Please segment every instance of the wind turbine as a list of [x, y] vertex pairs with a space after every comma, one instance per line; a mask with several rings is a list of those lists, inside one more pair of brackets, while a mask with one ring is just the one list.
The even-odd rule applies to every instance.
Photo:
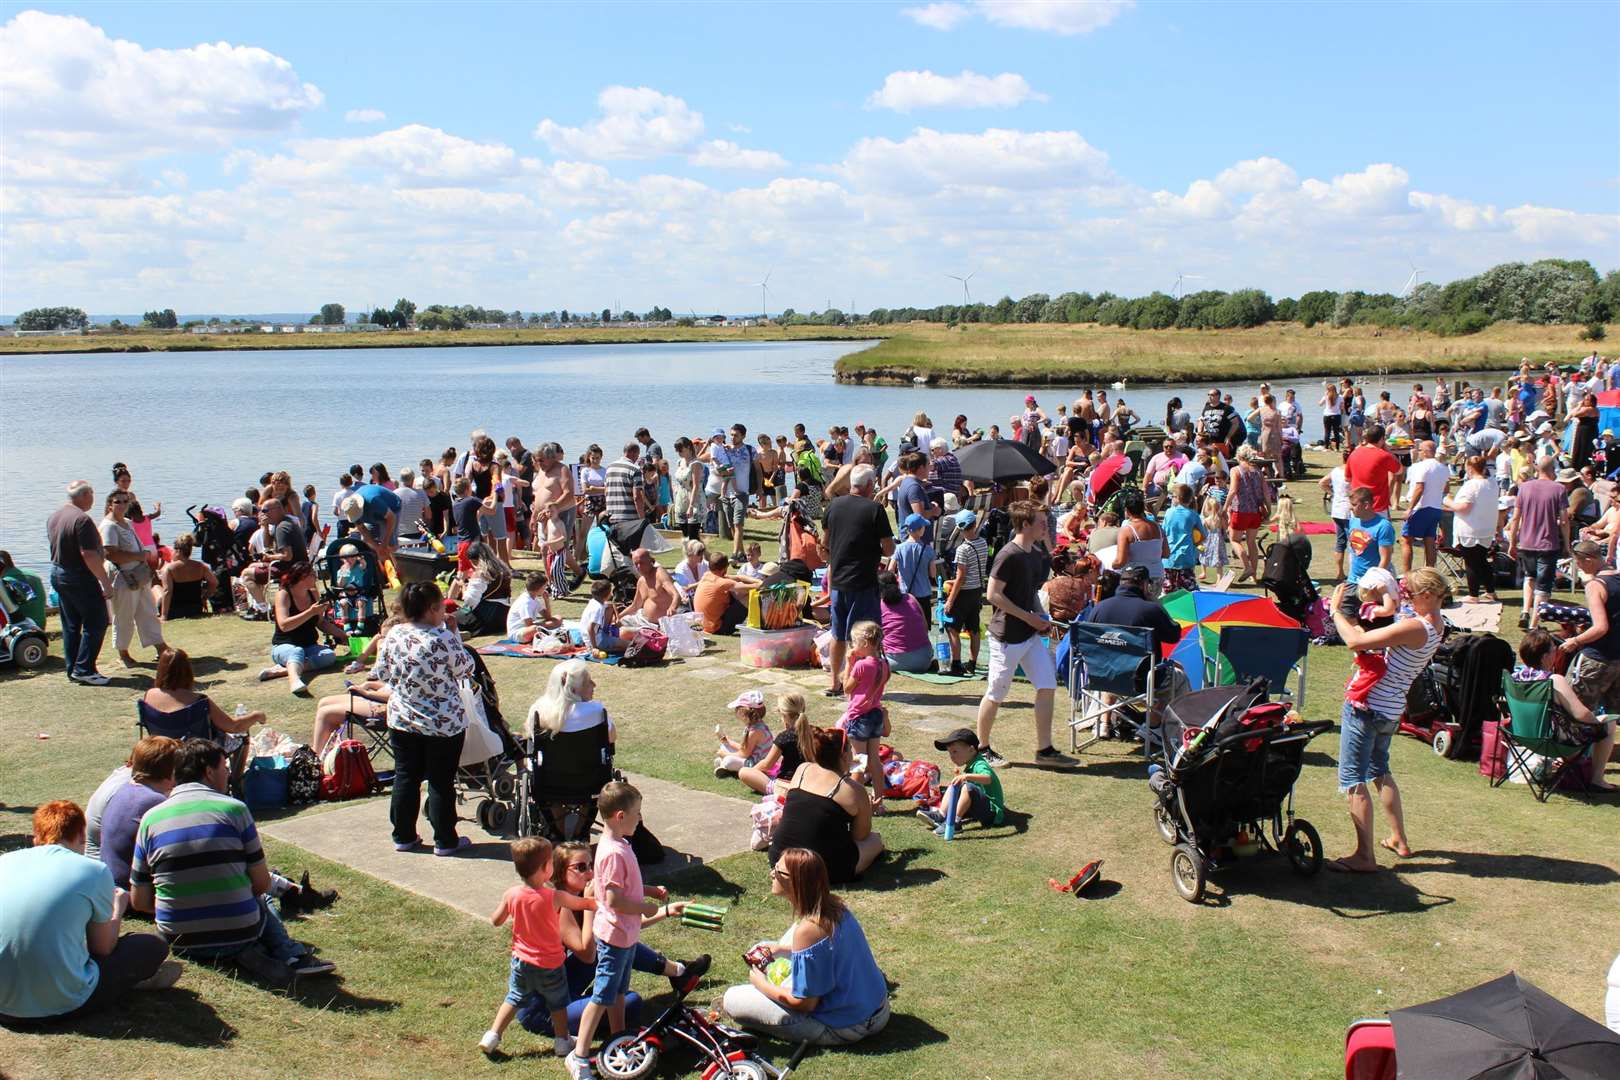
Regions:
[[1203, 275], [1189, 274], [1179, 274], [1172, 289], [1172, 296], [1179, 299], [1181, 295], [1181, 288], [1185, 280], [1201, 280]]
[[1409, 260], [1409, 265], [1411, 268], [1411, 272], [1400, 294], [1402, 298], [1408, 297], [1414, 290], [1420, 280], [1420, 276], [1423, 271]]
[[774, 271], [773, 267], [764, 277], [758, 285], [762, 291], [761, 318], [762, 322], [766, 320], [767, 316], [766, 310], [767, 306], [767, 298], [769, 294], [768, 283], [770, 277]]
[[952, 274], [947, 274], [946, 276], [958, 281], [962, 284], [964, 297], [963, 306], [968, 306], [970, 303], [970, 297], [968, 283], [977, 272], [976, 270], [964, 277]]

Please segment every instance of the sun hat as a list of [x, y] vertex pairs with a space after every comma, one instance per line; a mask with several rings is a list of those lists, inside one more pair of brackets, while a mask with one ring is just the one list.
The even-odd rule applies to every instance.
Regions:
[[339, 512], [351, 523], [358, 522], [362, 517], [364, 509], [364, 500], [358, 494], [352, 494], [342, 499], [339, 505]]
[[751, 709], [764, 707], [764, 697], [762, 692], [758, 690], [747, 690], [739, 694], [726, 708], [731, 709], [746, 708]]
[[955, 520], [958, 526], [962, 528], [971, 528], [977, 521], [977, 515], [972, 509], [965, 509], [958, 512], [955, 516]]
[[1579, 473], [1574, 468], [1566, 468], [1561, 470], [1557, 473], [1555, 478], [1558, 483], [1565, 484], [1578, 482], [1580, 478]]
[[1550, 434], [1554, 431], [1551, 422], [1544, 421], [1535, 429], [1535, 433], [1539, 435]]

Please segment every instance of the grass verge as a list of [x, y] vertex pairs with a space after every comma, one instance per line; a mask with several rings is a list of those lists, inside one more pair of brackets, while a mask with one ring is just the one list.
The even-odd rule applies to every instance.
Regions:
[[[1091, 749], [1072, 775], [1030, 767], [1030, 694], [1020, 682], [999, 723], [997, 745], [1016, 759], [1003, 774], [1012, 823], [943, 844], [903, 813], [879, 821], [892, 854], [845, 896], [866, 926], [879, 962], [898, 987], [890, 1029], [866, 1046], [812, 1055], [799, 1074], [807, 1079], [931, 1080], [941, 1074], [1019, 1080], [1063, 1075], [1284, 1080], [1336, 1074], [1349, 1021], [1466, 988], [1512, 968], [1589, 1015], [1601, 1015], [1604, 974], [1613, 955], [1620, 886], [1614, 851], [1615, 800], [1535, 802], [1520, 785], [1491, 790], [1472, 763], [1447, 761], [1405, 737], [1392, 748], [1417, 855], [1374, 876], [1295, 878], [1279, 860], [1252, 860], [1215, 877], [1209, 904], [1188, 906], [1170, 888], [1167, 849], [1153, 830], [1140, 759], [1115, 742]], [[47, 1035], [0, 1031], [0, 1059], [8, 1076], [281, 1076], [326, 1071], [338, 1060], [349, 1077], [522, 1075], [534, 1063], [559, 1076], [542, 1041], [513, 1030], [503, 1046], [514, 1056], [487, 1064], [474, 1048], [505, 988], [506, 935], [466, 916], [285, 844], [269, 844], [273, 864], [339, 888], [339, 904], [294, 928], [340, 965], [342, 980], [285, 997], [191, 964], [177, 992], [136, 998], [126, 1007]], [[55, 663], [37, 675], [0, 674], [0, 739], [7, 748], [0, 784], [0, 848], [25, 844], [32, 807], [53, 797], [84, 799], [126, 751], [133, 732], [133, 696], [148, 684], [149, 665], [101, 690], [67, 685]], [[624, 768], [740, 797], [740, 787], [709, 774], [712, 728], [739, 687], [761, 685], [739, 666], [726, 678], [699, 678], [695, 668], [677, 664], [651, 670], [592, 669], [619, 728]], [[769, 893], [763, 857], [748, 852], [693, 870], [674, 892], [731, 906], [724, 935], [655, 926], [650, 942], [676, 956], [712, 950], [716, 971], [696, 997], [706, 1002], [743, 976], [742, 949], [781, 932], [789, 917]], [[253, 677], [267, 653], [267, 628], [226, 618], [171, 624], [171, 639], [193, 653], [208, 691], [228, 709], [238, 701], [269, 710], [273, 725], [307, 739], [313, 706]], [[938, 759], [920, 722], [967, 722], [981, 685], [935, 686], [898, 678], [891, 684], [896, 746], [909, 755]], [[1335, 782], [1336, 738], [1315, 742], [1296, 792], [1296, 811], [1321, 829], [1331, 856], [1345, 851], [1351, 837]], [[1336, 719], [1349, 660], [1342, 648], [1312, 652], [1306, 715]], [[507, 715], [520, 715], [548, 677], [549, 662], [492, 658]], [[1106, 895], [1082, 902], [1047, 888], [1091, 857], [1105, 857]], [[1330, 538], [1315, 538], [1318, 578], [1331, 572]], [[659, 1076], [686, 1076], [690, 1060], [675, 1053]], [[341, 677], [325, 673], [313, 681], [317, 695], [339, 687]], [[720, 638], [712, 655], [735, 661], [737, 641]], [[831, 723], [835, 708], [815, 697], [813, 718]], [[660, 1002], [668, 991], [641, 977], [636, 986]], [[1320, 506], [1313, 488], [1300, 487], [1301, 511]]]

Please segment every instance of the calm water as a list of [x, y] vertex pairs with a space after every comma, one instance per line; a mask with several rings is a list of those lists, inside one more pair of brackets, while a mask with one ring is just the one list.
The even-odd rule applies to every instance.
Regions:
[[[636, 427], [646, 425], [668, 451], [676, 438], [744, 422], [751, 432], [789, 433], [797, 421], [819, 436], [833, 423], [874, 425], [892, 444], [920, 409], [945, 430], [959, 411], [976, 427], [1006, 422], [1022, 404], [1023, 390], [848, 386], [832, 380], [834, 361], [866, 344], [843, 342], [606, 345], [2, 357], [0, 368], [0, 543], [20, 565], [43, 569], [49, 561], [42, 526], [69, 480], [85, 476], [97, 487], [97, 518], [114, 460], [129, 463], [143, 505], [164, 504], [157, 531], [168, 539], [185, 530], [188, 503], [228, 503], [268, 469], [285, 468], [299, 486], [314, 482], [325, 522], [336, 475], [352, 463], [386, 462], [393, 473], [451, 445], [465, 449], [468, 432], [481, 425], [499, 442], [516, 433], [530, 448], [547, 439], [561, 442], [573, 460], [591, 441], [602, 444], [610, 461]], [[1123, 395], [1147, 422], [1162, 422], [1168, 397], [1197, 400], [1195, 387], [1142, 387]], [[1320, 433], [1314, 410], [1320, 379], [1295, 384], [1307, 409], [1309, 433]], [[1036, 392], [1049, 412], [1076, 395], [1053, 388]], [[1227, 385], [1243, 404], [1254, 387]]]

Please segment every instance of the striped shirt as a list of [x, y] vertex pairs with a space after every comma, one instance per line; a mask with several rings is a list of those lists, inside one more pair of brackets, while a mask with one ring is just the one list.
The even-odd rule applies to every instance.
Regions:
[[980, 536], [963, 542], [956, 549], [955, 562], [957, 567], [965, 570], [960, 588], [970, 590], [982, 589], [985, 585], [985, 574], [988, 558], [986, 541]]
[[634, 495], [635, 488], [641, 484], [641, 471], [639, 465], [622, 458], [607, 466], [604, 484], [605, 508], [612, 522], [632, 522], [640, 517], [636, 507]]
[[1402, 645], [1389, 648], [1386, 653], [1386, 669], [1384, 674], [1368, 693], [1367, 706], [1386, 720], [1398, 719], [1405, 711], [1408, 692], [1419, 673], [1427, 666], [1441, 642], [1441, 635], [1427, 619], [1421, 619], [1427, 635], [1424, 644], [1416, 648]]
[[131, 885], [152, 885], [155, 893], [155, 922], [174, 949], [226, 947], [251, 944], [259, 938], [262, 912], [250, 882], [249, 869], [265, 860], [254, 823], [246, 805], [199, 782], [177, 785], [166, 800], [143, 815], [137, 834], [130, 874]]

